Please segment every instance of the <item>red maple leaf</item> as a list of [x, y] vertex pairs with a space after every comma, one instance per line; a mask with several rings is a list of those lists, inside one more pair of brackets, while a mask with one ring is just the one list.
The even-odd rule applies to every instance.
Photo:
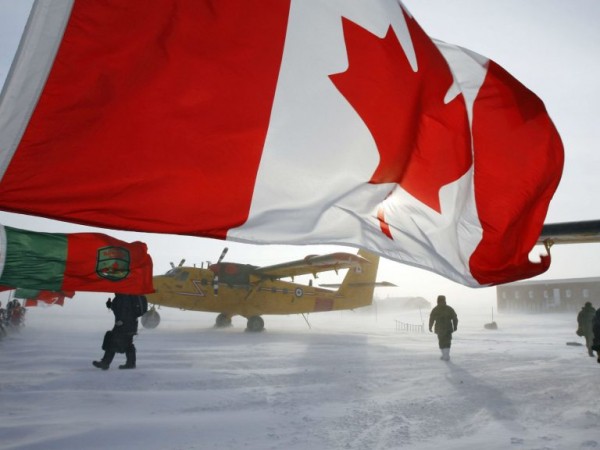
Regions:
[[404, 13], [415, 51], [418, 67], [414, 72], [391, 26], [383, 40], [345, 18], [341, 18], [348, 55], [349, 67], [346, 72], [330, 75], [330, 79], [360, 116], [372, 134], [380, 154], [380, 163], [369, 182], [376, 184], [394, 182], [400, 185], [413, 196], [436, 211], [441, 213], [439, 191], [442, 186], [456, 180], [468, 170], [472, 163], [469, 126], [463, 96], [459, 95], [447, 104], [443, 100], [454, 80], [446, 62], [437, 48], [416, 22]]

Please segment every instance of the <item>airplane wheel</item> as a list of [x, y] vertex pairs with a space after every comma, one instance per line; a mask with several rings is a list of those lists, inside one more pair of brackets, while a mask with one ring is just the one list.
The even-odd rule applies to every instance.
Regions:
[[224, 313], [220, 313], [216, 318], [215, 327], [220, 328], [228, 327], [232, 325], [232, 321], [231, 317]]
[[144, 328], [149, 329], [154, 329], [159, 325], [160, 321], [160, 316], [158, 312], [153, 307], [141, 317], [141, 323]]
[[259, 316], [253, 316], [248, 319], [247, 324], [247, 331], [255, 332], [259, 332], [264, 330], [264, 320]]

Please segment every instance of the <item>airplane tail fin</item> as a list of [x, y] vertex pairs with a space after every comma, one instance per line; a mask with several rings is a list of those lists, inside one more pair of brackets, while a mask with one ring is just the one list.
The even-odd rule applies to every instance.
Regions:
[[372, 304], [379, 262], [379, 256], [361, 249], [357, 254], [370, 261], [358, 268], [350, 268], [337, 292], [338, 296], [343, 297], [343, 301], [345, 308], [355, 308], [365, 306]]

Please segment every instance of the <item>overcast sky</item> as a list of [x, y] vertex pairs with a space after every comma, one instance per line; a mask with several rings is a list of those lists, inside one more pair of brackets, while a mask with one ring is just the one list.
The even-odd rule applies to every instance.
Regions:
[[[565, 148], [565, 167], [561, 183], [551, 204], [546, 223], [600, 219], [600, 179], [598, 172], [600, 165], [600, 117], [598, 113], [600, 102], [600, 2], [595, 0], [410, 0], [403, 2], [427, 33], [432, 37], [470, 49], [496, 61], [543, 100], [562, 137]], [[126, 240], [143, 240], [148, 243], [155, 265], [155, 273], [165, 272], [169, 262], [187, 258], [188, 262], [215, 261], [224, 245], [231, 248], [227, 260], [263, 265], [301, 257], [307, 254], [324, 251], [338, 247], [319, 247], [255, 246], [197, 238], [153, 235], [137, 233], [110, 232], [113, 236]], [[493, 300], [496, 289], [468, 289], [435, 275], [390, 261], [383, 261], [379, 278], [396, 283], [402, 287], [393, 293], [400, 295], [421, 295], [430, 298], [441, 290], [456, 298]], [[600, 276], [600, 243], [553, 247], [553, 262], [550, 270], [539, 278], [586, 277]], [[0, 0], [0, 86], [6, 77], [32, 1], [28, 0]], [[0, 224], [40, 231], [67, 232], [86, 231], [90, 228], [0, 212]]]

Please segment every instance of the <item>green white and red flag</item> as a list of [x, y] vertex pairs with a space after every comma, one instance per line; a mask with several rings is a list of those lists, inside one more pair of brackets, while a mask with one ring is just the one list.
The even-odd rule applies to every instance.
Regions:
[[527, 258], [541, 232], [547, 209], [561, 176], [563, 161], [562, 142], [540, 99], [491, 60], [462, 48], [430, 39], [402, 4], [395, 0], [216, 0], [37, 0], [0, 101], [0, 209], [109, 228], [202, 236], [264, 244], [343, 244], [365, 248], [391, 259], [427, 269], [469, 286], [493, 285], [536, 275], [548, 269], [549, 257], [533, 263]]
[[141, 242], [127, 243], [100, 233], [73, 233], [67, 234], [35, 232], [0, 225], [0, 285], [25, 289], [70, 292], [74, 291], [117, 292], [140, 294], [153, 293], [152, 276], [152, 261], [147, 252], [146, 244]]
[[76, 292], [70, 291], [52, 291], [44, 290], [24, 289], [20, 288], [15, 290], [14, 297], [15, 298], [24, 300], [24, 306], [31, 307], [55, 305], [64, 306], [65, 298], [73, 298]]

